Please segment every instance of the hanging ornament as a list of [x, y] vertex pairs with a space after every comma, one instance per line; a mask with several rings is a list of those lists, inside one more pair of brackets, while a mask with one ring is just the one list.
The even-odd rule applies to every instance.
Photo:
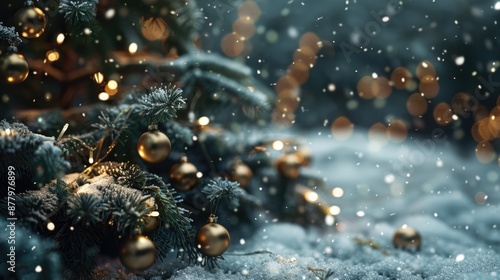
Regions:
[[157, 211], [152, 211], [152, 212], [144, 217], [143, 221], [143, 233], [149, 233], [153, 231], [158, 228], [159, 224], [160, 224], [159, 219], [159, 212]]
[[417, 251], [420, 250], [421, 244], [421, 239], [420, 235], [417, 231], [417, 230], [413, 228], [406, 225], [404, 225], [396, 231], [392, 239], [394, 247], [404, 249], [404, 250], [412, 248], [416, 248]]
[[38, 38], [44, 32], [46, 25], [47, 21], [45, 13], [37, 7], [30, 5], [19, 10], [16, 14], [16, 23], [20, 30], [21, 35], [26, 38]]
[[152, 163], [157, 163], [162, 161], [167, 158], [171, 151], [171, 143], [169, 138], [163, 133], [159, 131], [157, 125], [151, 125], [148, 127], [148, 131], [142, 134], [137, 143], [137, 150], [141, 158], [146, 161]]
[[182, 156], [179, 163], [173, 165], [170, 171], [169, 176], [170, 182], [173, 188], [178, 191], [185, 192], [190, 190], [194, 188], [198, 182], [198, 178], [197, 176], [198, 170], [195, 165], [189, 162], [186, 156]]
[[217, 217], [212, 214], [209, 219], [209, 223], [208, 223], [203, 226], [197, 231], [196, 238], [196, 246], [199, 251], [205, 255], [212, 257], [216, 257], [221, 255], [228, 249], [230, 242], [230, 237], [229, 233], [225, 227], [217, 223], [216, 222]]
[[299, 157], [296, 153], [283, 153], [277, 160], [277, 169], [280, 174], [285, 177], [289, 179], [295, 179], [299, 177], [300, 171], [301, 161]]
[[156, 248], [154, 244], [151, 240], [144, 236], [139, 235], [131, 238], [123, 244], [120, 250], [120, 260], [125, 267], [133, 271], [141, 271], [146, 269], [150, 267], [154, 262], [156, 258]]
[[4, 53], [0, 57], [0, 80], [7, 83], [11, 84], [15, 84], [19, 83], [23, 81], [27, 78], [29, 71], [29, 67], [28, 63], [23, 55], [16, 53], [16, 47], [11, 47]]
[[232, 165], [230, 170], [229, 179], [233, 181], [235, 181], [239, 183], [241, 187], [245, 188], [249, 185], [253, 177], [253, 173], [250, 167], [244, 163], [239, 159], [237, 159]]

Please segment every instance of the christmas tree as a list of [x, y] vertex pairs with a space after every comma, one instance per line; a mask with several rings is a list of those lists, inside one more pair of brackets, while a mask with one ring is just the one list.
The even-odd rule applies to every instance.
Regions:
[[[254, 215], [265, 215], [261, 220], [276, 219], [303, 223], [322, 223], [325, 214], [332, 217], [326, 204], [307, 205], [307, 200], [317, 202], [317, 193], [310, 188], [320, 186], [322, 181], [299, 173], [300, 167], [310, 164], [310, 152], [297, 140], [280, 137], [267, 126], [273, 115], [274, 94], [253, 77], [250, 68], [229, 58], [203, 50], [199, 45], [199, 30], [204, 15], [194, 1], [142, 1], [127, 3], [90, 1], [61, 1], [58, 6], [42, 2], [10, 3], [5, 20], [0, 29], [4, 48], [2, 52], [2, 91], [8, 100], [3, 104], [1, 130], [1, 181], [8, 183], [2, 190], [2, 220], [11, 224], [12, 245], [2, 242], [2, 251], [17, 253], [10, 263], [2, 263], [2, 275], [10, 277], [14, 271], [19, 279], [88, 279], [101, 277], [110, 273], [104, 266], [119, 259], [122, 265], [115, 269], [129, 275], [141, 274], [155, 263], [170, 258], [179, 259], [177, 266], [198, 265], [213, 269], [229, 246], [230, 235], [226, 227], [235, 232], [242, 232], [255, 226]], [[246, 1], [252, 13], [242, 16], [251, 26], [260, 12], [253, 1]], [[242, 37], [225, 45], [227, 53], [237, 52], [240, 43], [246, 39]], [[271, 187], [272, 200], [256, 190]], [[149, 271], [149, 276], [162, 275], [167, 272], [158, 269]], [[279, 110], [286, 112], [286, 105]]]

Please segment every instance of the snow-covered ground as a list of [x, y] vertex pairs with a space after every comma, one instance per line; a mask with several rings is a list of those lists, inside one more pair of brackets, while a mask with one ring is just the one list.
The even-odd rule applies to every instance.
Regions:
[[[499, 168], [496, 162], [486, 165], [478, 162], [471, 151], [471, 158], [457, 155], [457, 148], [442, 142], [440, 138], [411, 139], [399, 144], [389, 143], [379, 149], [368, 142], [366, 132], [357, 132], [347, 141], [338, 141], [325, 134], [306, 137], [313, 154], [314, 162], [308, 171], [327, 179], [327, 188], [341, 187], [345, 193], [341, 198], [326, 197], [327, 202], [340, 206], [341, 212], [338, 216], [341, 226], [332, 230], [305, 229], [297, 225], [282, 223], [268, 224], [257, 230], [253, 237], [231, 246], [220, 264], [221, 268], [212, 273], [199, 266], [188, 267], [175, 273], [172, 279], [320, 279], [329, 269], [333, 273], [327, 279], [500, 279], [500, 181]], [[422, 247], [419, 253], [393, 249], [391, 240], [395, 230], [404, 224], [414, 227], [421, 233]], [[386, 254], [379, 250], [353, 242], [357, 238], [372, 240], [390, 252]]]

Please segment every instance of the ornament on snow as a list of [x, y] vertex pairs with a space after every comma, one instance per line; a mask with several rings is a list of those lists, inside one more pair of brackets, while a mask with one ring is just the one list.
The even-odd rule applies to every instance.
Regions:
[[197, 176], [198, 170], [195, 165], [189, 162], [186, 156], [182, 156], [179, 162], [173, 165], [170, 171], [169, 176], [170, 182], [173, 188], [178, 191], [184, 192], [188, 191], [192, 189], [196, 186], [198, 182], [198, 178]]
[[144, 217], [143, 221], [143, 233], [149, 233], [153, 231], [158, 228], [159, 224], [160, 224], [159, 219], [159, 212], [157, 211], [152, 211], [152, 212]]
[[405, 225], [404, 225], [396, 231], [392, 239], [394, 247], [404, 249], [404, 250], [412, 248], [416, 248], [417, 251], [420, 250], [421, 244], [421, 237], [417, 230], [409, 226]]
[[301, 164], [301, 160], [299, 156], [295, 153], [293, 153], [287, 152], [283, 154], [277, 159], [277, 163], [276, 166], [279, 173], [283, 176], [289, 179], [295, 179], [299, 177]]
[[230, 241], [230, 237], [229, 233], [225, 227], [221, 225], [216, 222], [217, 218], [213, 213], [209, 218], [209, 222], [200, 228], [197, 232], [195, 240], [197, 249], [203, 254], [207, 256], [213, 257], [217, 257], [223, 254], [229, 247]]
[[157, 163], [162, 161], [167, 158], [171, 151], [171, 143], [169, 138], [163, 133], [159, 131], [157, 125], [150, 125], [147, 132], [144, 132], [139, 139], [137, 143], [137, 150], [141, 158], [146, 161], [152, 163]]
[[241, 187], [245, 188], [249, 185], [253, 177], [253, 173], [251, 168], [247, 165], [240, 160], [242, 159], [236, 159], [231, 166], [230, 169], [229, 179], [233, 181], [235, 181], [239, 183]]
[[20, 30], [21, 35], [26, 38], [37, 38], [42, 35], [45, 29], [47, 21], [45, 13], [39, 8], [34, 6], [32, 1], [28, 1], [28, 6], [21, 9], [16, 13], [16, 23]]
[[156, 256], [156, 247], [152, 241], [145, 236], [139, 235], [140, 236], [135, 236], [126, 241], [122, 246], [120, 250], [120, 260], [123, 265], [128, 269], [135, 271], [141, 271], [146, 269], [150, 267], [155, 262]]
[[7, 49], [7, 51], [0, 56], [0, 79], [5, 82], [11, 84], [16, 84], [24, 81], [27, 77], [29, 73], [29, 67], [28, 63], [23, 55], [16, 53], [17, 48], [12, 46]]

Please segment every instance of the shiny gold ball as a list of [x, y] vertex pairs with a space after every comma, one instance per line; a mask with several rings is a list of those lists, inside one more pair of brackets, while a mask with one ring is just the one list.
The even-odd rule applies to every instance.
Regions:
[[154, 244], [151, 240], [144, 236], [137, 236], [130, 239], [123, 244], [120, 250], [120, 260], [125, 267], [133, 271], [141, 271], [146, 269], [150, 267], [155, 262], [156, 256], [156, 248]]
[[6, 52], [0, 56], [0, 80], [10, 84], [15, 84], [19, 83], [23, 81], [27, 78], [29, 72], [29, 68], [28, 63], [22, 54], [18, 54], [13, 52]]
[[230, 241], [230, 237], [229, 233], [225, 227], [215, 222], [211, 222], [206, 224], [199, 229], [196, 235], [196, 246], [200, 252], [207, 256], [216, 257], [222, 255], [229, 247]]
[[148, 131], [142, 134], [137, 143], [137, 150], [141, 158], [146, 161], [152, 163], [157, 163], [162, 161], [167, 158], [171, 151], [171, 143], [169, 138], [163, 133], [159, 131], [156, 130], [152, 131]]
[[231, 167], [230, 174], [230, 180], [235, 181], [239, 183], [241, 187], [245, 188], [249, 185], [253, 177], [253, 173], [251, 168], [247, 165], [242, 162], [238, 162]]
[[143, 233], [149, 233], [157, 229], [160, 223], [159, 218], [159, 213], [158, 211], [154, 211], [144, 217], [143, 222]]
[[394, 235], [392, 240], [393, 242], [393, 246], [396, 248], [406, 249], [415, 248], [416, 250], [420, 250], [421, 244], [421, 237], [419, 233], [413, 228], [405, 225], [397, 230]]
[[296, 153], [286, 153], [282, 155], [277, 159], [277, 169], [280, 174], [285, 177], [289, 179], [295, 179], [299, 177], [300, 173], [301, 161], [299, 157]]
[[36, 7], [31, 6], [29, 7], [25, 7], [19, 10], [16, 14], [16, 18], [17, 24], [20, 29], [20, 33], [23, 37], [28, 38], [38, 38], [44, 32], [46, 25], [47, 21], [45, 13], [40, 9]]
[[178, 191], [184, 192], [188, 191], [192, 189], [196, 186], [198, 182], [198, 178], [197, 176], [198, 170], [195, 165], [187, 161], [187, 158], [182, 158], [180, 162], [172, 166], [169, 175], [170, 182], [173, 188]]

